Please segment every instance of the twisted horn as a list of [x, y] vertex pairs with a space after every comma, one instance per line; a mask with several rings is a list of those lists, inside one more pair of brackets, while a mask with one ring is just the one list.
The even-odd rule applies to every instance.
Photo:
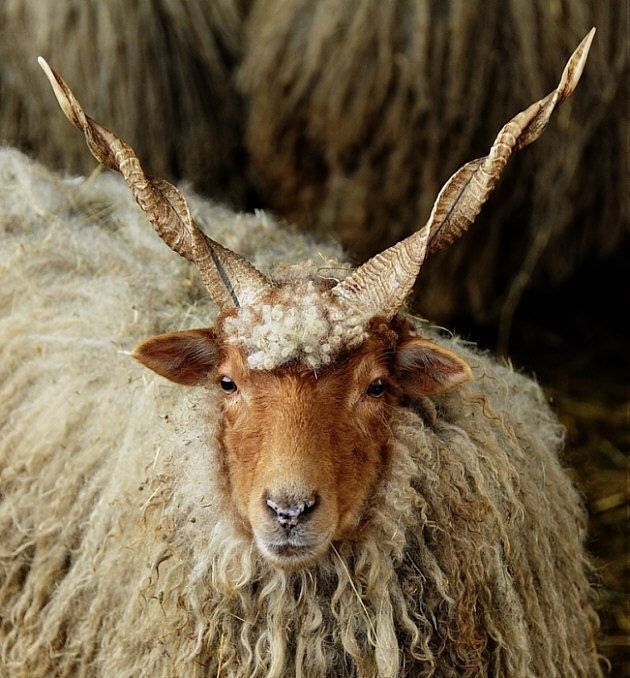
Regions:
[[438, 251], [461, 236], [473, 222], [492, 191], [511, 155], [537, 139], [545, 128], [555, 107], [573, 92], [581, 76], [595, 31], [594, 27], [582, 41], [567, 63], [557, 88], [548, 95], [518, 114], [501, 129], [487, 156], [469, 162], [452, 175], [438, 195], [426, 225], [417, 232], [372, 258], [335, 287], [333, 293], [369, 311], [374, 315], [384, 315], [389, 318], [395, 315], [413, 286], [426, 255]]
[[162, 179], [151, 177], [145, 174], [133, 149], [122, 139], [86, 115], [67, 84], [47, 63], [43, 58], [39, 57], [38, 61], [48, 78], [60, 107], [70, 122], [83, 132], [89, 149], [97, 160], [108, 167], [121, 173], [131, 190], [134, 197], [161, 238], [176, 252], [196, 265], [211, 297], [222, 311], [233, 307], [251, 303], [271, 286], [271, 282], [245, 259], [206, 236], [193, 220], [185, 198], [173, 185]]

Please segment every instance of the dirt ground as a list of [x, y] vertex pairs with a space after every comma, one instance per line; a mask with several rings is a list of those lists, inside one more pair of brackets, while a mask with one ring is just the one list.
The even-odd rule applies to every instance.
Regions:
[[[596, 569], [601, 629], [599, 643], [600, 650], [610, 663], [610, 676], [630, 676], [630, 572], [628, 520], [630, 505], [630, 480], [628, 451], [630, 447], [630, 363], [628, 356], [627, 310], [630, 306], [630, 290], [624, 279], [625, 262], [622, 254], [614, 261], [582, 271], [572, 282], [553, 294], [530, 293], [517, 311], [512, 328], [508, 353], [515, 367], [535, 376], [543, 386], [567, 431], [567, 441], [564, 462], [582, 493], [589, 513], [589, 548]], [[455, 325], [458, 332], [489, 348], [496, 348], [497, 329], [490, 327], [480, 330], [461, 318]]]

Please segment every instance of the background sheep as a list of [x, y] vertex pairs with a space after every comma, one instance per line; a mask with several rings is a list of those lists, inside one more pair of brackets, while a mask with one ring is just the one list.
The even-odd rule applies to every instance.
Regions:
[[[594, 621], [584, 569], [584, 515], [575, 492], [556, 459], [563, 434], [536, 384], [453, 340], [435, 339], [467, 359], [476, 379], [463, 390], [437, 398], [438, 420], [423, 425], [417, 412], [401, 408], [395, 423], [396, 461], [375, 494], [368, 528], [359, 540], [343, 542], [310, 570], [289, 574], [267, 565], [232, 525], [219, 463], [203, 413], [217, 410], [215, 391], [189, 397], [178, 387], [150, 378], [129, 360], [129, 348], [146, 335], [183, 326], [210, 324], [214, 313], [182, 262], [167, 252], [115, 176], [62, 181], [14, 151], [2, 151], [0, 162], [3, 284], [0, 288], [1, 410], [0, 603], [3, 666], [10, 676], [74, 672], [122, 675], [279, 675], [383, 674], [477, 675], [480, 670], [527, 675], [598, 675], [591, 637]], [[193, 214], [211, 233], [267, 271], [272, 263], [293, 261], [294, 252], [328, 257], [339, 254], [284, 231], [264, 215], [244, 217], [192, 198]], [[394, 628], [409, 649], [403, 657], [393, 650]]]
[[[3, 500], [0, 521], [6, 548], [0, 594], [4, 632], [3, 661], [12, 672], [28, 675], [70, 671], [114, 673], [118, 675], [190, 673], [337, 675], [478, 675], [484, 673], [516, 675], [599, 674], [592, 638], [595, 619], [589, 604], [581, 543], [584, 527], [579, 501], [556, 459], [561, 432], [534, 383], [451, 341], [431, 349], [473, 368], [477, 381], [435, 399], [436, 411], [424, 406], [425, 423], [404, 400], [391, 400], [390, 458], [365, 505], [364, 520], [352, 538], [341, 539], [307, 569], [293, 572], [276, 568], [253, 547], [251, 534], [239, 527], [224, 458], [218, 385], [208, 389], [198, 408], [171, 393], [169, 423], [152, 427], [157, 400], [132, 377], [125, 394], [111, 390], [126, 371], [107, 363], [92, 338], [119, 337], [140, 320], [126, 303], [150, 303], [164, 268], [147, 266], [138, 281], [133, 274], [141, 259], [135, 219], [96, 235], [93, 225], [71, 217], [85, 215], [90, 191], [100, 202], [108, 194], [100, 179], [83, 185], [78, 196], [16, 155], [6, 154], [6, 179], [7, 283], [3, 288], [3, 398], [10, 406], [2, 449]], [[215, 277], [243, 308], [218, 320], [223, 328], [259, 303], [232, 286], [251, 266], [199, 235], [179, 194], [166, 183], [145, 177], [129, 147], [85, 116], [62, 81], [48, 72], [65, 114], [84, 131], [93, 155], [121, 171], [158, 232], [176, 251], [196, 261], [209, 292], [224, 307], [205, 266], [216, 266]], [[322, 297], [341, 304], [364, 303], [394, 327], [395, 313], [414, 280], [426, 249], [453, 238], [442, 227], [452, 219], [459, 229], [477, 213], [472, 200], [484, 201], [488, 191], [458, 183], [476, 173], [502, 167], [510, 135], [501, 133], [486, 162], [476, 161], [461, 169], [441, 194], [431, 220], [422, 231], [361, 267]], [[579, 67], [572, 65], [557, 92], [509, 123], [521, 146], [536, 138]], [[126, 252], [117, 273], [126, 283], [104, 287], [97, 269], [119, 249]], [[57, 213], [64, 221], [49, 231], [44, 254], [32, 226]], [[13, 199], [28, 187], [32, 198], [22, 211]], [[388, 270], [390, 258], [395, 264], [382, 287], [374, 277]], [[150, 484], [151, 493], [139, 508], [135, 497]], [[176, 299], [170, 322], [189, 304]], [[75, 392], [78, 384], [94, 390], [95, 399]], [[459, 201], [463, 192], [468, 198], [450, 210], [444, 199]], [[26, 284], [36, 295], [32, 301], [21, 294]], [[53, 203], [42, 213], [39, 195]], [[252, 284], [263, 285], [264, 272], [257, 272]], [[105, 291], [110, 308], [96, 303]], [[226, 213], [206, 213], [220, 222]], [[58, 371], [70, 356], [70, 370]], [[87, 314], [77, 323], [79, 308]]]
[[435, 2], [416, 0], [339, 2], [310, 0], [257, 0], [247, 22], [248, 40], [238, 78], [248, 104], [247, 147], [266, 204], [298, 225], [335, 232], [359, 261], [412, 232], [426, 219], [437, 190], [460, 164], [481, 154], [496, 129], [528, 100], [547, 90], [564, 64], [566, 55], [593, 24], [600, 30], [580, 97], [561, 112], [553, 139], [515, 162], [510, 179], [497, 190], [496, 209], [486, 212], [474, 234], [430, 263], [418, 309], [435, 320], [445, 321], [457, 314], [496, 323], [501, 312], [505, 333], [523, 290], [532, 278], [547, 289], [573, 274], [583, 261], [611, 254], [627, 234], [628, 214], [623, 185], [621, 156], [625, 127], [620, 111], [628, 59], [624, 45], [628, 34], [621, 4], [586, 0], [551, 3], [545, 1]]
[[240, 60], [243, 46], [242, 24], [247, 3], [240, 0], [153, 0], [149, 2], [63, 0], [10, 0], [0, 3], [0, 139], [32, 152], [50, 165], [76, 172], [89, 173], [93, 167], [81, 141], [58, 115], [46, 89], [32, 84], [41, 82], [35, 57], [45, 53], [83, 91], [91, 91], [93, 112], [108, 120], [127, 137], [137, 140], [138, 149], [157, 174], [184, 177], [213, 195], [242, 205], [248, 192], [242, 147], [243, 105], [232, 80], [233, 69]]

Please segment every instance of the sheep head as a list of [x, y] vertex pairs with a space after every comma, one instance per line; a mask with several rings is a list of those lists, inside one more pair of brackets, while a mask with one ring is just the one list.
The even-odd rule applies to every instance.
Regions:
[[[354, 348], [341, 347], [335, 356], [315, 369], [303, 360], [294, 359], [267, 370], [251, 366], [251, 357], [232, 329], [237, 316], [230, 313], [219, 318], [214, 328], [177, 332], [151, 338], [136, 348], [135, 356], [144, 364], [168, 379], [188, 385], [201, 384], [215, 390], [222, 403], [222, 415], [217, 427], [223, 466], [233, 505], [244, 526], [253, 536], [262, 554], [276, 564], [286, 568], [306, 567], [329, 548], [331, 541], [357, 537], [368, 512], [369, 496], [387, 466], [391, 451], [390, 420], [395, 407], [408, 400], [441, 393], [471, 378], [470, 368], [462, 359], [434, 343], [416, 336], [414, 326], [401, 316], [391, 320], [376, 316], [361, 331], [360, 344]], [[276, 340], [282, 333], [282, 312], [288, 315], [293, 309], [282, 306], [282, 286], [264, 299], [270, 340], [277, 325]], [[330, 298], [330, 289], [306, 283], [312, 297]]]
[[89, 148], [99, 161], [121, 173], [159, 235], [171, 248], [197, 265], [208, 291], [220, 310], [215, 326], [152, 337], [136, 348], [135, 358], [159, 374], [182, 385], [202, 385], [216, 390], [223, 399], [218, 433], [231, 500], [244, 528], [251, 534], [264, 557], [287, 570], [307, 566], [327, 551], [334, 540], [356, 537], [369, 513], [369, 497], [387, 466], [390, 450], [390, 421], [393, 410], [407, 400], [440, 394], [472, 378], [470, 368], [459, 356], [417, 335], [412, 324], [399, 313], [426, 256], [452, 242], [469, 227], [491, 192], [511, 154], [539, 137], [556, 105], [572, 92], [580, 77], [594, 33], [593, 28], [574, 52], [555, 91], [514, 117], [500, 132], [487, 156], [468, 163], [452, 176], [439, 194], [427, 224], [416, 233], [378, 255], [335, 285], [307, 272], [288, 280], [272, 280], [240, 256], [207, 237], [193, 221], [183, 196], [167, 181], [146, 176], [133, 150], [124, 141], [86, 115], [65, 82], [40, 59], [64, 113], [84, 134]]

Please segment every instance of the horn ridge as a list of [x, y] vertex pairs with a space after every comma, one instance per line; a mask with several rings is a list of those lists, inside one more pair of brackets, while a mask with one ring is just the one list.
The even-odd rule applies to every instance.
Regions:
[[166, 180], [146, 175], [137, 156], [129, 144], [86, 114], [67, 84], [47, 63], [43, 58], [39, 57], [38, 62], [48, 77], [60, 107], [70, 122], [83, 132], [88, 148], [97, 161], [121, 174], [131, 190], [136, 201], [145, 213], [158, 234], [173, 250], [196, 265], [209, 294], [221, 310], [227, 310], [244, 302], [249, 303], [269, 289], [272, 283], [252, 265], [239, 255], [229, 250], [205, 235], [193, 220], [186, 200], [179, 190]]
[[427, 222], [420, 230], [374, 257], [357, 269], [333, 289], [333, 293], [376, 315], [384, 315], [389, 318], [396, 314], [413, 285], [427, 254], [431, 254], [452, 243], [466, 231], [475, 219], [494, 188], [502, 172], [513, 153], [535, 141], [543, 132], [556, 106], [567, 98], [574, 90], [581, 76], [595, 32], [594, 27], [580, 43], [566, 64], [559, 83], [552, 92], [512, 118], [499, 132], [487, 156], [468, 162], [453, 174], [439, 192]]

